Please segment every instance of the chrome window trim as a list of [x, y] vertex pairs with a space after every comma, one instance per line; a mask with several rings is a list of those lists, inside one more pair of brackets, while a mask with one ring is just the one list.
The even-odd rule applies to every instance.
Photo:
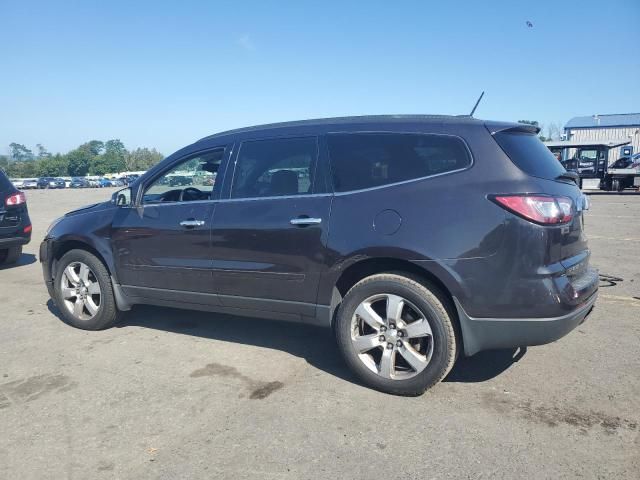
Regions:
[[[320, 194], [302, 194], [298, 195], [276, 196], [257, 197], [229, 198], [220, 199], [198, 200], [178, 202], [162, 202], [141, 204], [140, 207], [146, 208], [157, 207], [161, 207], [181, 205], [191, 205], [211, 203], [220, 203], [239, 202], [282, 199], [294, 199], [316, 197], [325, 197], [334, 196], [334, 193], [324, 193]], [[129, 207], [119, 207], [122, 208], [136, 208], [133, 206]]]

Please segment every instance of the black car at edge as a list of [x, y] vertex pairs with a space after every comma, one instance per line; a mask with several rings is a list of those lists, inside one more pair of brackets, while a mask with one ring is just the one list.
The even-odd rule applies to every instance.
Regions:
[[0, 265], [14, 263], [19, 259], [22, 252], [23, 245], [29, 243], [31, 237], [32, 227], [28, 212], [25, 194], [14, 187], [14, 186], [4, 173], [0, 169]]
[[[459, 354], [470, 356], [482, 350], [544, 344], [559, 339], [585, 320], [596, 301], [599, 275], [589, 264], [590, 253], [583, 231], [583, 212], [589, 204], [572, 177], [537, 138], [538, 129], [528, 125], [479, 120], [469, 117], [408, 115], [337, 118], [292, 122], [239, 129], [206, 137], [174, 153], [108, 201], [71, 212], [52, 223], [39, 250], [45, 282], [66, 323], [89, 330], [107, 328], [135, 304], [150, 304], [308, 323], [333, 328], [343, 359], [364, 383], [384, 392], [417, 395], [446, 377]], [[178, 176], [191, 178], [190, 185], [174, 185], [168, 179]]]

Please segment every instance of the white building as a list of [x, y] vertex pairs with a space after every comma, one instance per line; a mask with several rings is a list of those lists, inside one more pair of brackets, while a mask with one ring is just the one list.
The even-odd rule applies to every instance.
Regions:
[[[628, 114], [608, 114], [579, 117], [575, 117], [568, 121], [564, 128], [566, 136], [566, 140], [574, 142], [606, 142], [612, 139], [621, 140], [623, 139], [632, 141], [627, 147], [632, 146], [634, 154], [640, 152], [640, 113], [630, 113]], [[619, 147], [615, 150], [610, 151], [610, 160], [620, 158], [620, 149], [625, 147]]]

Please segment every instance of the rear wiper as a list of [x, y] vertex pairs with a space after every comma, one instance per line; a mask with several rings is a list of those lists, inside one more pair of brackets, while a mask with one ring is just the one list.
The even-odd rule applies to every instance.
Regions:
[[578, 183], [580, 178], [577, 172], [567, 171], [558, 175], [555, 179], [556, 180], [569, 180], [574, 181], [577, 185]]

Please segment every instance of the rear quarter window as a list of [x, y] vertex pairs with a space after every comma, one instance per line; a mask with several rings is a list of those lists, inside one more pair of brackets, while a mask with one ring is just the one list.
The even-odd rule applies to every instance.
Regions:
[[0, 170], [0, 191], [5, 191], [14, 190], [13, 184], [10, 181], [2, 170]]
[[431, 134], [360, 133], [339, 133], [326, 135], [331, 163], [334, 191], [341, 192], [371, 188], [463, 169], [471, 165], [471, 158], [465, 145], [461, 139], [452, 136]]
[[522, 132], [510, 131], [504, 131], [494, 134], [494, 138], [502, 149], [516, 166], [529, 175], [546, 179], [554, 179], [567, 171], [549, 149], [543, 144], [535, 134]]

